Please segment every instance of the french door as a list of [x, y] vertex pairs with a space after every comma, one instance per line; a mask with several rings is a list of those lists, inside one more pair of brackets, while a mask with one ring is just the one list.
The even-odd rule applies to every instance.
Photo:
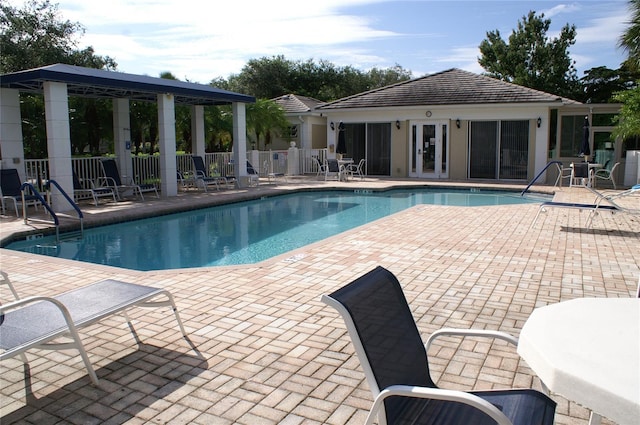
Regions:
[[411, 131], [412, 130], [410, 168], [410, 176], [421, 178], [448, 178], [448, 122], [428, 121], [430, 122], [412, 122]]

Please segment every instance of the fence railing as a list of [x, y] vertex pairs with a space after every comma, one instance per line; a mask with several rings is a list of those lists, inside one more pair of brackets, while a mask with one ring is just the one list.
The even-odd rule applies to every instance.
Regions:
[[[297, 164], [291, 164], [292, 158], [288, 150], [274, 151], [252, 151], [247, 153], [247, 159], [261, 175], [265, 176], [269, 173], [279, 173], [292, 174], [291, 170], [296, 170], [294, 174], [304, 175], [317, 173], [317, 164], [312, 158], [318, 158], [322, 164], [326, 157], [326, 149], [297, 149]], [[160, 181], [160, 162], [158, 156], [150, 155], [146, 156], [132, 156], [133, 178], [138, 184], [145, 183], [154, 184], [159, 187]], [[108, 157], [94, 157], [72, 158], [72, 166], [81, 181], [95, 181], [102, 176], [101, 160]], [[26, 181], [41, 191], [50, 175], [48, 159], [26, 159], [25, 163]], [[222, 176], [233, 175], [233, 154], [229, 152], [222, 153], [208, 153], [204, 155], [204, 161], [212, 176], [220, 175]], [[177, 170], [182, 173], [191, 172], [193, 168], [191, 154], [180, 154], [176, 156]]]

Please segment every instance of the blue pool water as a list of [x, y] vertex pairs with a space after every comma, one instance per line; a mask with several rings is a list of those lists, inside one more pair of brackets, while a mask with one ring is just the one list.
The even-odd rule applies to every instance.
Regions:
[[279, 255], [419, 204], [429, 204], [463, 206], [481, 206], [540, 202], [540, 199], [523, 198], [517, 193], [501, 192], [421, 189], [416, 191], [398, 190], [382, 192], [351, 192], [337, 191], [296, 193], [127, 222], [94, 228], [86, 229], [83, 238], [65, 238], [61, 234], [61, 242], [56, 244], [55, 235], [11, 243], [6, 248], [16, 250], [93, 263], [144, 271], [226, 265], [252, 264]]

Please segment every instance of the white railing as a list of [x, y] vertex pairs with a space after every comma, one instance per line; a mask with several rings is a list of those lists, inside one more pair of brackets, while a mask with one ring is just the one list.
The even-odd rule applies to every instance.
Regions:
[[[270, 151], [255, 151], [247, 153], [247, 158], [263, 177], [269, 172], [290, 174], [291, 169], [297, 170], [300, 175], [317, 173], [317, 164], [312, 160], [315, 156], [322, 163], [326, 157], [326, 149], [298, 149], [298, 167], [289, 167], [290, 156], [288, 150]], [[132, 156], [133, 173], [136, 183], [152, 183], [159, 187], [160, 171], [159, 157], [151, 155]], [[101, 160], [108, 157], [89, 157], [85, 158], [72, 158], [72, 166], [81, 181], [95, 181], [102, 176]], [[221, 153], [208, 153], [204, 155], [204, 161], [212, 176], [220, 175], [222, 176], [233, 175], [233, 155], [230, 151]], [[26, 159], [25, 163], [26, 181], [42, 190], [43, 182], [49, 179], [49, 165], [47, 159]], [[191, 172], [193, 168], [191, 154], [180, 154], [175, 156], [177, 169], [180, 173]], [[259, 162], [255, 165], [251, 159], [257, 156]]]

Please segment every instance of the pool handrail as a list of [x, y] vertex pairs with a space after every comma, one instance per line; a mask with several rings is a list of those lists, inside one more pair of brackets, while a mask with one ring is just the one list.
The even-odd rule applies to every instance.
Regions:
[[529, 189], [551, 165], [555, 164], [557, 166], [559, 173], [559, 175], [554, 186], [555, 187], [558, 183], [558, 182], [562, 177], [562, 162], [557, 160], [549, 161], [546, 165], [536, 176], [521, 193], [520, 195], [523, 196]]
[[[22, 196], [23, 218], [25, 224], [28, 224], [27, 206], [25, 199], [25, 189], [29, 188], [34, 195], [48, 212], [53, 219], [56, 231], [56, 242], [59, 243], [59, 218], [49, 204], [35, 187], [30, 183], [26, 182], [21, 185], [20, 189]], [[69, 196], [55, 180], [48, 180], [48, 184], [53, 184], [74, 209], [77, 213], [80, 221], [81, 235], [83, 232], [83, 213], [77, 204]]]

